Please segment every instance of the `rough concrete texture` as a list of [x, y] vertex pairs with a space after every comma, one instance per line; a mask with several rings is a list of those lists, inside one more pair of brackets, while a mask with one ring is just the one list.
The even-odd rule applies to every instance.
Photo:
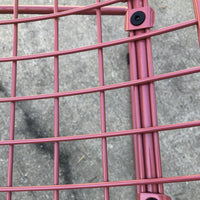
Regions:
[[[156, 90], [159, 125], [196, 120], [200, 119], [200, 93], [199, 74], [195, 74], [163, 81], [156, 82]], [[198, 66], [200, 62], [199, 50], [196, 26], [152, 38], [153, 59], [155, 74], [160, 74], [182, 69]], [[185, 130], [167, 131], [160, 133], [163, 174], [165, 177], [194, 174], [200, 174], [200, 147], [199, 143], [200, 139], [199, 128], [190, 128]], [[92, 140], [88, 141], [64, 142], [60, 143], [60, 184], [95, 182], [102, 181], [102, 175], [101, 140]], [[14, 163], [13, 186], [20, 186], [53, 184], [53, 144], [39, 144], [35, 145], [19, 145], [14, 148]], [[60, 98], [60, 136], [70, 135], [100, 133], [100, 109], [99, 93]], [[15, 139], [29, 138], [52, 137], [54, 129], [53, 99], [21, 102], [16, 103], [16, 112]], [[65, 91], [98, 86], [98, 69], [97, 50], [89, 52], [60, 56], [60, 91]], [[18, 62], [17, 75], [17, 96], [52, 93], [54, 89], [53, 74], [53, 57], [43, 59]], [[96, 16], [69, 16], [61, 18], [59, 23], [60, 27], [59, 34], [60, 49], [67, 49], [97, 43]], [[19, 25], [18, 55], [25, 55], [53, 51], [53, 20], [35, 22]], [[108, 138], [108, 145], [109, 178], [111, 181], [120, 180], [134, 179], [133, 145], [131, 136]], [[106, 103], [107, 131], [114, 131], [131, 129], [130, 92], [128, 88], [106, 92]], [[174, 24], [194, 18], [192, 0], [162, 0], [149, 2], [156, 12], [156, 23], [154, 29]], [[129, 80], [129, 69], [126, 58], [128, 52], [126, 44], [104, 49], [105, 85]], [[185, 183], [165, 184], [165, 192], [171, 196], [173, 200], [195, 200], [200, 199], [199, 182]], [[124, 16], [102, 16], [103, 41], [108, 41], [126, 37], [128, 33], [124, 32]], [[103, 200], [103, 189], [60, 191], [60, 200]], [[0, 63], [0, 98], [10, 96], [11, 90], [11, 63]], [[1, 57], [12, 56], [12, 25], [0, 26]], [[0, 135], [2, 141], [9, 138], [9, 113], [10, 107], [9, 103], [0, 103]], [[110, 200], [135, 200], [135, 187], [124, 187], [122, 188], [110, 188]], [[20, 193], [13, 193], [13, 200], [36, 200], [53, 200], [53, 192], [24, 192]], [[8, 146], [0, 146], [0, 186], [6, 186], [7, 178]], [[95, 0], [87, 0], [83, 1], [75, 0], [59, 0], [59, 5], [85, 5], [95, 3]], [[36, 5], [40, 4], [53, 5], [53, 0], [20, 0], [20, 5]], [[0, 5], [13, 4], [12, 0], [0, 0]], [[12, 18], [12, 15], [0, 15], [0, 20]], [[6, 194], [0, 193], [0, 200], [6, 199]], [[29, 17], [29, 15], [21, 15], [18, 17]]]

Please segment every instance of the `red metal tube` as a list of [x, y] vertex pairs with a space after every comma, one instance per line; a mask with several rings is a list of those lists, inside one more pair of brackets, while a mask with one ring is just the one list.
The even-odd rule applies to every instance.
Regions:
[[[153, 135], [153, 140], [155, 157], [156, 173], [156, 177], [161, 179], [162, 175], [161, 156], [160, 153], [159, 136], [158, 132], [154, 132]], [[151, 112], [152, 126], [156, 126], [158, 125], [157, 118], [156, 99], [154, 82], [150, 82], [149, 84], [150, 92], [150, 102]], [[152, 77], [154, 74], [153, 69], [153, 65], [151, 40], [150, 38], [147, 38], [146, 41], [147, 58], [148, 68], [148, 73], [149, 77]], [[158, 193], [163, 194], [164, 192], [163, 184], [159, 184], [158, 187]], [[144, 0], [144, 6], [148, 6], [148, 0]], [[150, 32], [150, 29], [146, 29], [145, 32]]]
[[[13, 171], [13, 165], [14, 149], [14, 145], [9, 145], [8, 165], [8, 166], [7, 183], [8, 188], [9, 187], [12, 187]], [[10, 127], [9, 138], [10, 140], [14, 140], [15, 124], [15, 102], [11, 102], [10, 113]], [[16, 87], [17, 69], [17, 61], [13, 61], [12, 66], [12, 78], [11, 93], [11, 97], [15, 97], [16, 95]], [[17, 56], [17, 49], [18, 31], [18, 25], [16, 24], [14, 24], [13, 31], [13, 56]], [[18, 0], [15, 0], [14, 3], [14, 19], [17, 19], [18, 17]], [[9, 192], [7, 194], [7, 200], [11, 200], [12, 198], [12, 194], [13, 193]]]
[[29, 22], [45, 20], [52, 19], [59, 17], [68, 16], [68, 15], [77, 14], [86, 11], [94, 9], [102, 8], [101, 7], [110, 5], [121, 1], [119, 0], [107, 0], [96, 4], [94, 4], [87, 6], [80, 7], [69, 10], [68, 10], [61, 12], [51, 14], [40, 16], [25, 18], [18, 19], [6, 20], [0, 21], [0, 25], [11, 24], [21, 23], [25, 23]]
[[[155, 157], [156, 171], [156, 176], [157, 178], [161, 178], [162, 177], [162, 173], [161, 158], [160, 152], [159, 137], [158, 132], [154, 132], [153, 135], [153, 140]], [[151, 112], [152, 126], [157, 126], [157, 115], [156, 102], [155, 91], [155, 87], [153, 82], [151, 82], [150, 84], [149, 82], [150, 92], [150, 102]], [[148, 70], [149, 77], [152, 77], [153, 75], [153, 65], [151, 47], [151, 41], [148, 37], [146, 40], [147, 52]], [[163, 184], [159, 184], [158, 187], [158, 193], [162, 194], [164, 193]]]
[[57, 142], [68, 141], [85, 140], [102, 138], [113, 137], [130, 135], [139, 134], [144, 134], [150, 132], [154, 132], [171, 130], [187, 128], [195, 127], [200, 126], [200, 120], [196, 121], [194, 121], [181, 123], [165, 125], [153, 127], [144, 128], [128, 130], [123, 131], [111, 132], [106, 132], [106, 134], [98, 133], [91, 134], [87, 135], [83, 135], [67, 136], [62, 137], [44, 138], [31, 139], [17, 140], [8, 140], [0, 141], [0, 145], [9, 145], [16, 144], [14, 145], [27, 144], [46, 143]]
[[199, 0], [193, 0], [193, 2], [195, 14], [196, 19], [198, 20], [197, 29], [198, 38], [199, 42], [199, 47], [200, 45], [200, 4]]
[[[135, 169], [136, 179], [141, 179], [145, 178], [144, 161], [143, 147], [142, 140], [142, 135], [138, 134], [133, 136], [134, 151]], [[139, 99], [139, 89], [137, 85], [133, 86], [132, 85], [130, 89], [131, 95], [131, 100], [132, 120], [132, 127], [135, 128], [141, 128], [141, 121]], [[137, 64], [136, 51], [135, 42], [130, 42], [129, 44], [129, 48], [130, 68], [130, 80], [137, 80], [138, 78], [137, 73], [138, 75], [137, 68]], [[140, 186], [138, 184], [137, 189], [137, 193], [143, 192], [147, 191], [144, 185]], [[128, 9], [132, 9], [133, 8], [132, 4], [132, 0], [128, 0]], [[134, 32], [132, 31], [131, 30], [130, 35], [130, 36], [134, 36]]]
[[[200, 126], [200, 120], [196, 121], [158, 126], [157, 121], [156, 101], [155, 94], [154, 81], [157, 81], [189, 74], [200, 72], [200, 67], [191, 68], [154, 76], [153, 69], [151, 43], [150, 37], [187, 27], [194, 25], [198, 26], [199, 45], [200, 43], [200, 0], [193, 0], [196, 19], [167, 27], [158, 30], [150, 31], [150, 29], [133, 31], [130, 32], [130, 37], [108, 42], [102, 42], [101, 14], [117, 14], [124, 15], [127, 9], [124, 7], [103, 7], [122, 1], [120, 0], [108, 0], [104, 1], [96, 0], [96, 4], [82, 7], [80, 6], [58, 6], [58, 0], [54, 0], [54, 7], [50, 6], [18, 6], [18, 0], [14, 0], [14, 6], [0, 6], [0, 13], [14, 13], [14, 19], [8, 20], [0, 21], [0, 25], [9, 24], [13, 24], [13, 56], [6, 58], [0, 58], [0, 62], [12, 62], [12, 74], [11, 97], [7, 98], [0, 98], [0, 103], [5, 102], [11, 102], [10, 113], [10, 125], [9, 140], [4, 141], [0, 141], [0, 145], [9, 145], [7, 187], [1, 187], [0, 192], [7, 192], [7, 200], [12, 200], [12, 192], [29, 191], [43, 191], [52, 190], [54, 193], [54, 200], [59, 200], [59, 190], [95, 188], [104, 188], [104, 200], [109, 200], [109, 187], [131, 186], [136, 185], [138, 194], [143, 193], [152, 193], [163, 194], [163, 183], [169, 183], [200, 180], [200, 174], [195, 175], [174, 177], [162, 178], [162, 174], [158, 131], [162, 131], [193, 127]], [[64, 141], [89, 140], [87, 139], [102, 139], [102, 145], [103, 177], [103, 182], [61, 185], [59, 185], [59, 142]], [[14, 145], [29, 144], [35, 144], [38, 143], [54, 143], [54, 181], [53, 185], [37, 186], [12, 187]], [[92, 93], [100, 92], [101, 129], [101, 133], [96, 133], [88, 135], [78, 135], [59, 137], [59, 98], [61, 97]], [[54, 98], [54, 137], [50, 138], [40, 138], [34, 139], [14, 140], [15, 124], [15, 102], [41, 99]], [[69, 54], [87, 51], [98, 50], [99, 75], [99, 87], [73, 91], [59, 92], [59, 56]], [[47, 57], [54, 57], [54, 93], [50, 94], [16, 97], [17, 61], [21, 60], [38, 59]], [[86, 46], [78, 48], [59, 51], [58, 17], [66, 16], [74, 14], [96, 14], [97, 22], [98, 43], [94, 45]], [[126, 135], [133, 135], [135, 158], [135, 162], [136, 180], [130, 180], [109, 182], [108, 173], [107, 148], [107, 137], [125, 136]], [[54, 19], [54, 51], [46, 53], [31, 55], [17, 56], [18, 23], [24, 23], [48, 19]], [[124, 87], [130, 87], [131, 97], [132, 125], [133, 129], [124, 131], [106, 132], [105, 91]], [[115, 45], [121, 44], [129, 42], [130, 64], [130, 81], [106, 86], [104, 84], [103, 48]], [[128, 0], [128, 9], [138, 8], [148, 6], [148, 0]], [[28, 18], [18, 19], [18, 13], [39, 14], [47, 14], [47, 15]], [[138, 196], [139, 199], [147, 198]]]
[[[103, 178], [104, 182], [108, 182], [108, 167], [107, 148], [107, 143], [106, 138], [102, 138], [102, 154], [103, 172]], [[102, 134], [105, 134], [106, 132], [106, 120], [105, 101], [105, 95], [104, 91], [101, 91], [100, 94], [100, 103], [101, 121], [101, 130]], [[98, 55], [99, 73], [99, 83], [100, 87], [103, 86], [104, 86], [104, 76], [103, 57], [103, 50], [104, 49], [100, 48], [98, 50]], [[101, 44], [102, 42], [102, 34], [101, 15], [101, 11], [100, 9], [96, 9], [97, 27], [97, 34], [98, 44]], [[110, 188], [106, 187], [104, 189], [104, 200], [109, 200], [109, 189]], [[99, 2], [100, 4], [100, 0], [96, 0], [97, 5]]]
[[112, 182], [108, 182], [88, 183], [77, 184], [59, 185], [53, 185], [37, 186], [33, 186], [13, 187], [2, 187], [0, 188], [0, 192], [14, 192], [33, 191], [44, 191], [59, 190], [63, 190], [82, 189], [97, 188], [110, 187], [114, 187], [131, 186], [135, 185], [152, 184], [171, 183], [183, 182], [192, 181], [199, 181], [200, 179], [200, 174], [196, 174], [198, 175], [182, 176], [181, 176], [162, 178], [148, 179], [132, 180], [120, 181]]
[[135, 80], [131, 81], [114, 84], [105, 86], [101, 86], [93, 88], [78, 90], [69, 91], [56, 93], [49, 94], [35, 95], [30, 96], [12, 97], [0, 98], [0, 102], [7, 102], [22, 101], [33, 100], [46, 99], [58, 97], [63, 97], [76, 95], [87, 94], [91, 93], [117, 89], [141, 84], [146, 83], [163, 80], [167, 79], [195, 73], [200, 72], [200, 66], [198, 67], [196, 67], [182, 70], [168, 73], [154, 76], [142, 79]]
[[[38, 6], [30, 5], [32, 6], [26, 5], [24, 6], [18, 6], [18, 13], [21, 14], [49, 14], [54, 13], [54, 7], [52, 6]], [[101, 8], [101, 14], [104, 15], [125, 15], [126, 11], [127, 11], [127, 7], [117, 6], [115, 7], [111, 6], [109, 7], [105, 7]], [[12, 14], [14, 9], [13, 10], [13, 6], [5, 5], [6, 6], [2, 5], [0, 7], [0, 14]], [[83, 8], [83, 6], [59, 6], [58, 8], [58, 12], [62, 12], [65, 11], [79, 8]], [[96, 10], [94, 9], [90, 9], [92, 10], [88, 10], [77, 13], [73, 13], [75, 14], [88, 15], [94, 15], [96, 14]]]
[[[54, 145], [54, 185], [58, 185], [59, 183], [59, 142], [55, 142]], [[55, 97], [54, 100], [54, 137], [59, 137], [59, 97]], [[54, 93], [58, 93], [59, 91], [59, 58], [60, 57], [56, 56], [54, 58]], [[58, 29], [59, 23], [58, 18], [55, 18], [54, 21], [54, 51], [58, 51], [59, 47], [59, 33]], [[54, 0], [54, 13], [57, 13], [58, 11], [58, 0]], [[60, 191], [56, 190], [54, 192], [54, 200], [59, 200], [59, 192]]]
[[[155, 169], [156, 169], [155, 162], [155, 158], [153, 146], [154, 146], [153, 141], [153, 137], [152, 133], [147, 133], [143, 135], [143, 142], [145, 170], [145, 174], [146, 178], [155, 178], [156, 174]], [[150, 127], [152, 122], [151, 123], [151, 118], [150, 101], [149, 86], [148, 84], [139, 86], [140, 105], [141, 113], [141, 117], [142, 127]], [[138, 40], [140, 41], [136, 41], [137, 62], [138, 73], [138, 77], [142, 79], [148, 77], [147, 55], [146, 50], [146, 41], [144, 40]], [[133, 1], [133, 6], [134, 8], [138, 8], [143, 7], [143, 1], [141, 0], [135, 0], [137, 1]], [[157, 193], [157, 186], [155, 185], [148, 185], [147, 188], [147, 192]], [[137, 35], [143, 34], [145, 32], [143, 30], [139, 30], [134, 32]]]
[[[188, 21], [178, 24], [156, 30], [151, 31], [143, 34], [125, 38], [117, 40], [106, 42], [99, 44], [92, 45], [66, 50], [38, 54], [21, 56], [11, 57], [4, 58], [0, 58], [0, 62], [4, 62], [17, 61], [33, 59], [38, 59], [42, 58], [51, 57], [58, 55], [64, 55], [76, 53], [93, 50], [121, 44], [126, 43], [133, 41], [136, 41], [148, 38], [154, 36], [169, 32], [184, 28], [195, 25], [199, 22], [195, 19]], [[1, 25], [1, 20], [0, 23]]]

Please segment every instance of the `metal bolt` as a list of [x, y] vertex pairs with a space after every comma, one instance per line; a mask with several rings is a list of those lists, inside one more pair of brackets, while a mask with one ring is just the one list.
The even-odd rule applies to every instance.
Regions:
[[141, 11], [138, 11], [136, 12], [132, 15], [130, 20], [132, 24], [132, 25], [137, 26], [141, 25], [145, 20], [145, 13]]

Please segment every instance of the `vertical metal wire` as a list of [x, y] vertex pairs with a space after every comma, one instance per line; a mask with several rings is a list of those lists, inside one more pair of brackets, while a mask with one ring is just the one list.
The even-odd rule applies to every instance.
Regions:
[[[154, 132], [153, 135], [153, 140], [155, 157], [156, 173], [156, 177], [161, 179], [162, 175], [161, 156], [160, 153], [159, 136], [158, 132]], [[149, 85], [150, 89], [150, 102], [151, 110], [152, 126], [154, 127], [158, 125], [157, 120], [157, 112], [156, 105], [155, 88], [154, 83], [151, 82]], [[146, 40], [147, 48], [147, 52], [148, 66], [148, 70], [149, 76], [153, 76], [154, 72], [153, 74], [152, 58], [151, 45], [151, 40], [149, 39]], [[164, 192], [163, 184], [158, 184], [158, 193], [163, 194]]]
[[[153, 135], [153, 140], [155, 157], [156, 173], [156, 177], [161, 179], [162, 175], [161, 156], [160, 153], [159, 136], [158, 132], [154, 132]], [[154, 82], [150, 82], [149, 84], [150, 92], [150, 99], [151, 113], [152, 125], [153, 127], [158, 125], [157, 120], [157, 115], [156, 102], [156, 98]], [[149, 77], [153, 76], [154, 75], [153, 66], [151, 42], [151, 40], [152, 39], [148, 38], [146, 40], [147, 55], [148, 69], [148, 73]], [[163, 194], [164, 192], [163, 184], [158, 184], [158, 193]], [[144, 0], [144, 5], [142, 6], [148, 6], [148, 0]], [[145, 32], [149, 32], [150, 30], [151, 29], [146, 29]]]
[[[14, 149], [14, 145], [9, 145], [9, 150], [8, 165], [7, 184], [8, 188], [12, 186], [13, 172], [13, 163]], [[10, 140], [14, 140], [15, 124], [15, 102], [11, 102], [10, 113], [10, 125], [9, 138]], [[16, 95], [16, 86], [17, 68], [17, 61], [13, 61], [12, 64], [12, 74], [11, 93], [11, 97], [15, 97]], [[13, 26], [13, 56], [17, 56], [17, 49], [18, 31], [18, 26], [19, 25], [15, 24]], [[15, 0], [14, 3], [14, 19], [17, 19], [18, 17], [18, 0]], [[12, 194], [13, 193], [9, 192], [7, 194], [7, 200], [11, 200], [12, 198]]]
[[[144, 161], [143, 146], [142, 139], [142, 135], [138, 134], [133, 136], [134, 152], [135, 169], [136, 179], [143, 179], [145, 178]], [[141, 128], [141, 121], [139, 99], [139, 90], [138, 86], [131, 86], [130, 88], [131, 96], [131, 100], [132, 120], [132, 126], [134, 129], [137, 128]], [[135, 42], [130, 42], [129, 44], [129, 48], [130, 68], [130, 80], [134, 80], [138, 79], [137, 74], [137, 64], [136, 51]], [[144, 185], [139, 186], [138, 184], [137, 186], [137, 193], [143, 192], [147, 191]], [[128, 0], [128, 9], [132, 9], [132, 0]], [[134, 32], [130, 30], [130, 37], [134, 36]]]
[[[102, 138], [102, 151], [103, 169], [103, 178], [104, 182], [108, 182], [109, 181], [108, 176], [108, 168], [107, 149], [107, 142], [106, 138]], [[105, 103], [105, 94], [103, 90], [101, 93], [100, 91], [100, 103], [101, 121], [101, 131], [104, 135], [106, 132], [106, 122]], [[100, 48], [98, 50], [98, 54], [99, 72], [99, 85], [102, 86], [104, 85], [104, 76], [103, 57], [103, 50], [104, 49]], [[102, 34], [101, 17], [101, 13], [100, 9], [96, 9], [97, 27], [97, 29], [98, 43], [102, 43]], [[104, 189], [104, 200], [109, 200], [109, 189], [110, 188], [106, 187]], [[99, 3], [100, 1], [101, 0], [96, 0], [96, 3]]]
[[[152, 133], [147, 133], [143, 135], [144, 156], [144, 158], [146, 178], [155, 178], [156, 176], [155, 158], [154, 153], [153, 144], [153, 137]], [[142, 125], [141, 123], [142, 127], [148, 127], [152, 126], [151, 116], [150, 103], [150, 96], [149, 85], [145, 84], [140, 86], [139, 85], [140, 107]], [[144, 40], [140, 40], [136, 42], [137, 63], [138, 71], [138, 77], [140, 78], [144, 78], [148, 77], [147, 57], [146, 46], [146, 41]], [[143, 0], [136, 0], [134, 1], [133, 2], [133, 6], [134, 8], [138, 8], [143, 7]], [[157, 192], [157, 188], [156, 185], [148, 185], [147, 188], [147, 192]], [[143, 34], [145, 32], [143, 30], [139, 30], [134, 32], [137, 35]]]
[[199, 47], [200, 45], [200, 1], [198, 0], [193, 0], [193, 4], [194, 8], [195, 16], [198, 21], [197, 27], [197, 31], [199, 43]]
[[[134, 135], [135, 166], [136, 174], [136, 179], [145, 179], [158, 178], [162, 177], [161, 161], [160, 156], [159, 137], [157, 132], [149, 133]], [[138, 129], [144, 127], [157, 127], [157, 121], [154, 82], [138, 86], [137, 85], [131, 86], [132, 122], [133, 128]], [[144, 78], [153, 76], [153, 69], [151, 43], [150, 37], [134, 42], [129, 42], [130, 64], [130, 80], [144, 79]], [[9, 147], [8, 165], [7, 186], [12, 189], [4, 188], [0, 190], [7, 192], [7, 200], [12, 200], [12, 191], [37, 191], [42, 190], [46, 187], [50, 190], [54, 190], [54, 200], [59, 200], [59, 191], [58, 187], [46, 186], [40, 186], [36, 188], [35, 186], [29, 187], [17, 187], [13, 189], [12, 187], [14, 144], [8, 143]], [[54, 185], [59, 185], [59, 142], [54, 140]], [[104, 182], [108, 182], [107, 140], [103, 137], [102, 142], [103, 177]], [[101, 129], [101, 133], [106, 135], [105, 92], [100, 90]], [[59, 137], [59, 97], [54, 97], [54, 137]], [[152, 181], [146, 189], [145, 185], [137, 186], [137, 193], [144, 192], [163, 193], [163, 184], [158, 184], [158, 188]], [[15, 124], [15, 101], [9, 100], [11, 102], [10, 111], [10, 128], [9, 137], [10, 141], [14, 140]], [[54, 93], [59, 93], [59, 56], [54, 56]], [[104, 87], [103, 51], [103, 48], [98, 48], [99, 76], [99, 85]], [[12, 62], [12, 72], [11, 97], [16, 97], [17, 60]], [[54, 51], [59, 51], [59, 18], [54, 18]], [[101, 8], [96, 9], [98, 41], [99, 45], [102, 43]], [[128, 8], [130, 9], [148, 6], [148, 0], [128, 0]], [[13, 25], [13, 57], [17, 56], [18, 26], [17, 23]], [[193, 0], [195, 15], [198, 22], [198, 35], [200, 39], [199, 25], [200, 19], [200, 0]], [[104, 199], [109, 200], [109, 186], [117, 186], [119, 182], [112, 183], [109, 184], [104, 183]], [[87, 182], [86, 184], [70, 186], [71, 189], [84, 188], [95, 188], [103, 183], [96, 183], [91, 187]], [[165, 178], [170, 182], [176, 182], [178, 178], [184, 181], [193, 179], [193, 175], [189, 178], [181, 177], [176, 177], [172, 179]], [[18, 19], [18, 0], [14, 0], [14, 19]], [[144, 33], [144, 31], [131, 31], [129, 36], [139, 35]], [[58, 0], [54, 0], [54, 13], [58, 13]], [[198, 174], [194, 180], [199, 180], [199, 176]], [[187, 127], [188, 122], [183, 125], [183, 127]], [[139, 183], [146, 184], [145, 180]], [[98, 4], [100, 0], [95, 0]], [[148, 28], [145, 32], [150, 32]], [[128, 180], [126, 185], [129, 185]], [[68, 184], [64, 189], [67, 189]], [[87, 135], [83, 138], [86, 139]]]
[[[55, 142], [54, 145], [54, 185], [58, 185], [59, 183], [59, 142]], [[54, 137], [59, 137], [59, 98], [54, 98]], [[60, 92], [59, 91], [59, 58], [60, 57], [56, 56], [54, 58], [54, 93]], [[56, 18], [54, 20], [54, 51], [58, 51], [59, 47], [59, 20], [60, 19]], [[54, 0], [54, 13], [58, 12], [58, 0]], [[54, 200], [59, 200], [59, 190], [55, 190], [54, 193]]]

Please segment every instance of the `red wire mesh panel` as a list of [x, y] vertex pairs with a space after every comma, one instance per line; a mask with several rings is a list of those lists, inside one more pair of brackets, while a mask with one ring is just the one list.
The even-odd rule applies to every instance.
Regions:
[[[130, 0], [126, 1], [116, 0], [108, 0], [102, 1], [98, 0], [94, 3], [90, 5], [80, 6], [59, 6], [59, 0], [54, 0], [54, 6], [50, 5], [22, 5], [16, 0], [12, 6], [2, 5], [0, 8], [0, 14], [13, 14], [13, 18], [0, 20], [0, 25], [3, 26], [9, 25], [13, 27], [13, 35], [12, 56], [0, 57], [0, 63], [12, 63], [12, 67], [11, 88], [10, 95], [6, 94], [7, 97], [0, 98], [0, 103], [9, 103], [10, 109], [9, 139], [4, 139], [0, 141], [0, 146], [8, 146], [8, 153], [7, 182], [6, 186], [0, 187], [0, 192], [5, 193], [7, 200], [13, 199], [12, 194], [17, 192], [52, 191], [52, 199], [56, 200], [60, 199], [59, 194], [66, 190], [102, 188], [105, 200], [110, 200], [110, 188], [116, 187], [133, 186], [137, 186], [137, 200], [170, 200], [171, 198], [164, 193], [163, 184], [168, 183], [195, 181], [200, 181], [200, 175], [198, 171], [195, 175], [165, 177], [162, 176], [162, 171], [159, 140], [159, 136], [158, 132], [196, 127], [200, 125], [200, 120], [160, 125], [158, 125], [155, 88], [154, 83], [163, 80], [195, 73], [200, 72], [200, 67], [193, 67], [176, 71], [154, 75], [153, 68], [153, 59], [151, 43], [151, 37], [196, 25], [199, 38], [200, 4], [199, 0], [193, 0], [195, 16], [194, 19], [177, 24], [154, 30], [149, 29], [153, 27], [156, 14], [149, 6], [147, 0]], [[66, 183], [60, 184], [59, 177], [59, 164], [67, 168], [68, 163], [64, 163], [63, 158], [60, 154], [60, 146], [62, 142], [76, 142], [88, 140], [91, 142], [96, 139], [101, 139], [101, 144], [102, 164], [102, 181], [95, 181], [95, 178], [85, 183]], [[45, 185], [38, 184], [26, 186], [13, 185], [14, 157], [15, 148], [21, 145], [42, 144], [46, 145], [50, 143], [54, 146], [48, 146], [47, 150], [53, 151], [53, 169], [45, 171], [37, 179], [45, 177], [45, 173], [51, 174], [53, 182]], [[94, 93], [98, 93], [99, 111], [100, 126], [99, 132], [85, 133], [62, 135], [60, 133], [60, 114], [66, 111], [63, 107], [67, 102], [61, 103], [62, 98], [66, 98]], [[61, 56], [74, 54], [78, 60], [81, 59], [80, 53], [94, 51], [96, 51], [96, 63], [98, 71], [98, 86], [81, 88], [81, 82], [77, 83], [80, 88], [76, 89], [61, 91], [59, 89], [60, 76], [59, 71]], [[30, 138], [20, 139], [16, 139], [15, 135], [16, 123], [16, 104], [45, 99], [50, 99], [53, 106], [53, 136], [49, 136], [37, 134], [36, 127], [41, 125], [28, 120], [26, 125], [30, 132], [32, 128], [36, 131]], [[51, 68], [53, 80], [49, 83], [55, 89], [51, 92], [41, 92], [40, 94], [16, 95], [17, 85], [17, 74], [18, 65], [25, 61], [28, 64], [36, 60], [43, 64], [41, 60], [51, 58], [54, 68]], [[128, 135], [133, 137], [134, 160], [135, 166], [135, 179], [119, 180], [110, 181], [109, 176], [108, 150], [107, 143], [108, 138]], [[65, 49], [59, 49], [59, 40], [61, 36], [59, 29], [63, 29], [59, 24], [60, 20], [65, 17], [72, 17], [79, 14], [80, 16], [91, 15], [95, 15], [97, 39], [96, 43], [79, 47], [74, 46], [73, 40]], [[107, 131], [106, 121], [106, 107], [105, 92], [128, 87], [130, 90], [131, 122], [132, 128], [115, 131]], [[46, 44], [53, 47], [53, 50], [47, 51], [48, 47], [41, 49], [41, 52], [18, 55], [21, 42], [20, 26], [24, 24], [30, 24], [34, 22], [50, 21], [55, 28], [46, 33], [41, 42], [53, 32], [52, 44]], [[106, 74], [104, 71], [104, 62], [103, 54], [107, 48], [123, 44], [128, 44], [127, 48], [129, 53], [129, 81], [110, 84], [104, 84], [104, 78]], [[122, 15], [125, 22], [125, 29], [129, 35], [121, 39], [117, 39], [104, 42], [102, 38], [103, 32], [102, 19], [102, 15], [111, 15], [114, 19], [115, 15]], [[25, 17], [19, 18], [19, 14], [38, 14], [37, 16]], [[83, 115], [87, 129], [90, 129], [90, 125], [87, 119], [88, 115]], [[124, 2], [124, 6], [116, 6], [112, 4]], [[75, 71], [75, 76], [79, 73], [71, 66], [70, 70]], [[28, 32], [31, 35], [30, 40], [35, 37], [40, 37], [40, 35], [35, 36]], [[78, 165], [84, 158], [85, 154], [77, 162]], [[79, 28], [76, 24], [72, 24], [73, 29]], [[82, 34], [80, 37], [80, 43], [84, 41]], [[90, 70], [85, 72], [80, 75], [89, 74]], [[28, 117], [28, 112], [24, 110], [24, 115]], [[90, 112], [90, 118], [96, 118]], [[82, 22], [84, 27], [84, 18], [81, 18]], [[44, 104], [44, 113], [47, 110]], [[76, 111], [81, 115], [81, 110]], [[91, 62], [94, 57], [90, 56]], [[94, 106], [92, 101], [90, 107]], [[70, 32], [65, 34], [70, 36]], [[71, 148], [73, 151], [73, 144]]]

